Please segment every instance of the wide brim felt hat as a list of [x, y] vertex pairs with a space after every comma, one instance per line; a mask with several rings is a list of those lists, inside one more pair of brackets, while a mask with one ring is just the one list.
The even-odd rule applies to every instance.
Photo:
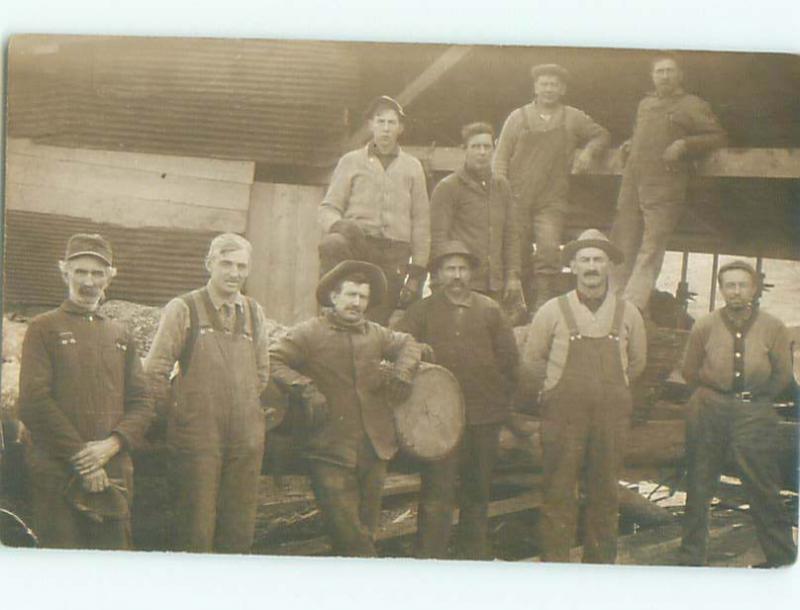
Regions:
[[369, 305], [374, 306], [380, 304], [385, 298], [387, 290], [387, 280], [381, 268], [373, 264], [364, 261], [346, 260], [338, 264], [320, 278], [316, 291], [316, 297], [319, 304], [328, 307], [333, 306], [330, 300], [330, 294], [337, 289], [338, 284], [342, 278], [352, 274], [362, 274], [366, 277], [370, 287]]
[[429, 263], [429, 271], [434, 272], [437, 270], [440, 263], [443, 259], [449, 256], [456, 255], [464, 256], [474, 270], [480, 267], [480, 259], [471, 252], [464, 243], [458, 240], [450, 240], [442, 243], [433, 249], [431, 255], [431, 259]]
[[624, 261], [624, 256], [621, 250], [616, 246], [600, 231], [596, 229], [589, 229], [580, 234], [578, 238], [568, 243], [564, 248], [562, 255], [563, 264], [567, 265], [572, 261], [576, 253], [581, 249], [593, 247], [603, 250], [609, 257], [612, 263], [619, 264]]

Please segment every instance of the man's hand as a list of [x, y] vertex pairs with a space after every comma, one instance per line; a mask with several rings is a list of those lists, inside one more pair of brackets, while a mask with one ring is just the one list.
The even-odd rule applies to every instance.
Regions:
[[303, 412], [303, 424], [310, 429], [316, 429], [322, 427], [327, 421], [329, 414], [329, 410], [326, 397], [312, 383], [303, 388], [300, 395]]
[[420, 296], [422, 286], [420, 279], [409, 277], [401, 290], [398, 300], [397, 307], [400, 309], [407, 309], [412, 304], [418, 300]]
[[81, 476], [81, 483], [84, 490], [91, 493], [98, 493], [104, 491], [110, 484], [107, 474], [104, 468], [100, 468], [91, 472]]
[[406, 401], [411, 395], [413, 387], [412, 383], [396, 375], [392, 374], [386, 380], [385, 387], [387, 398], [391, 404], [399, 404]]
[[71, 462], [75, 469], [83, 476], [103, 468], [110, 459], [120, 451], [122, 444], [118, 436], [112, 434], [108, 438], [98, 441], [91, 441], [86, 444], [83, 449], [76, 454], [71, 458]]
[[685, 154], [687, 150], [686, 140], [678, 139], [668, 146], [664, 151], [662, 155], [662, 158], [670, 170], [674, 169], [673, 165], [679, 161]]
[[355, 221], [351, 220], [342, 219], [333, 223], [330, 228], [329, 232], [341, 234], [345, 237], [352, 247], [358, 248], [365, 238], [363, 230]]
[[576, 173], [586, 173], [592, 166], [594, 162], [594, 158], [592, 150], [589, 148], [584, 148], [577, 155], [573, 167], [573, 171]]

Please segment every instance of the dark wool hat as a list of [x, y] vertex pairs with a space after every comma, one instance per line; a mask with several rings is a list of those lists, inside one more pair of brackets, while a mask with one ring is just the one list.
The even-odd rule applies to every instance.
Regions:
[[472, 254], [464, 243], [458, 240], [453, 240], [440, 243], [433, 251], [429, 265], [429, 270], [434, 273], [438, 268], [443, 259], [449, 256], [456, 255], [464, 256], [468, 260], [471, 267], [476, 270], [480, 265], [480, 260], [473, 254]]
[[405, 114], [402, 105], [395, 99], [385, 95], [383, 95], [373, 99], [370, 103], [365, 112], [365, 119], [369, 120], [372, 119], [379, 109], [386, 108], [391, 109], [396, 111], [401, 120], [405, 118]]
[[760, 275], [752, 265], [745, 261], [740, 259], [735, 260], [725, 264], [720, 267], [717, 274], [717, 280], [719, 284], [724, 273], [731, 270], [738, 269], [748, 272], [751, 276], [756, 284], [759, 285], [761, 280]]
[[578, 251], [584, 248], [592, 247], [601, 249], [606, 253], [614, 264], [620, 264], [624, 259], [623, 253], [612, 243], [608, 239], [602, 232], [596, 229], [587, 229], [579, 235], [577, 239], [570, 242], [564, 247], [563, 254], [563, 261], [565, 265], [569, 264], [573, 259]]
[[553, 75], [558, 77], [565, 82], [569, 79], [569, 72], [561, 66], [557, 64], [540, 64], [532, 67], [531, 70], [531, 75], [534, 82], [538, 79], [539, 76], [546, 75]]
[[370, 306], [378, 305], [384, 300], [387, 289], [387, 280], [382, 270], [376, 265], [362, 261], [346, 260], [341, 262], [320, 278], [316, 292], [317, 301], [321, 306], [331, 307], [330, 293], [336, 290], [339, 283], [344, 277], [355, 274], [364, 274], [370, 286], [370, 297], [369, 302]]
[[113, 258], [111, 246], [108, 241], [99, 234], [81, 234], [72, 235], [68, 241], [64, 260], [66, 261], [77, 257], [86, 255], [93, 256], [100, 259], [111, 267]]

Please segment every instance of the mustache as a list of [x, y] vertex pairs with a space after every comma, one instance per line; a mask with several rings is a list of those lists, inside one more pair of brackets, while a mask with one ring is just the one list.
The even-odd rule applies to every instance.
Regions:
[[595, 276], [599, 277], [600, 275], [601, 274], [597, 271], [588, 271], [584, 273], [584, 277]]
[[80, 286], [78, 289], [78, 293], [82, 296], [96, 296], [101, 293], [101, 289], [90, 287]]

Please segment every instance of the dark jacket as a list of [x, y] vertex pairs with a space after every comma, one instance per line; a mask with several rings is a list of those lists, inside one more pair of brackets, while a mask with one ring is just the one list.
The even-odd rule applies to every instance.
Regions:
[[410, 333], [418, 340], [433, 346], [436, 362], [450, 370], [460, 383], [464, 397], [468, 424], [481, 424], [501, 422], [506, 418], [516, 379], [519, 356], [512, 328], [496, 303], [486, 296], [473, 292], [465, 304], [455, 304], [440, 290], [429, 297], [411, 306], [397, 326], [398, 330]]
[[357, 452], [366, 434], [379, 458], [387, 461], [396, 453], [398, 446], [392, 413], [384, 394], [380, 363], [385, 359], [394, 362], [394, 373], [410, 382], [420, 359], [421, 349], [411, 336], [390, 330], [378, 324], [368, 321], [356, 326], [341, 324], [331, 312], [293, 327], [270, 352], [273, 379], [284, 391], [291, 392], [312, 382], [327, 399], [329, 411], [327, 422], [308, 439], [307, 453], [310, 458], [322, 460], [348, 467], [356, 467]]
[[431, 250], [435, 253], [439, 245], [445, 241], [460, 240], [481, 262], [481, 266], [473, 275], [471, 289], [482, 291], [501, 291], [508, 277], [518, 277], [520, 270], [520, 258], [519, 239], [512, 195], [508, 181], [504, 178], [492, 176], [491, 180], [481, 183], [462, 166], [457, 171], [443, 179], [434, 189], [431, 200]]
[[23, 342], [20, 379], [20, 417], [30, 430], [34, 444], [52, 458], [68, 460], [89, 441], [106, 439], [112, 433], [119, 434], [127, 450], [138, 446], [153, 416], [152, 402], [133, 338], [124, 325], [95, 312], [91, 313], [66, 300], [59, 308], [38, 316], [31, 321]]

